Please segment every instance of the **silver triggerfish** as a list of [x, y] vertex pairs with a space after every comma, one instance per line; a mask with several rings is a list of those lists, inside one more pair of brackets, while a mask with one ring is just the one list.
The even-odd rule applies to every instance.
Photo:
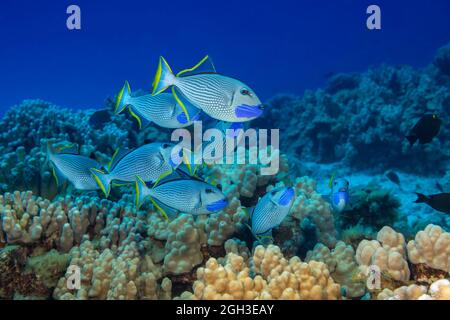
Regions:
[[173, 161], [173, 156], [179, 156], [171, 153], [176, 149], [173, 144], [165, 143], [150, 143], [128, 152], [120, 149], [116, 150], [108, 166], [108, 172], [104, 172], [96, 168], [92, 168], [90, 171], [107, 198], [111, 189], [111, 181], [116, 180], [126, 184], [135, 182], [135, 176], [139, 176], [147, 182], [155, 182], [172, 173], [174, 168], [176, 168], [181, 161], [182, 154], [178, 161]]
[[186, 179], [182, 178], [164, 181], [151, 188], [147, 187], [145, 183], [140, 177], [136, 177], [136, 205], [138, 209], [147, 198], [151, 200], [153, 204], [167, 219], [170, 214], [172, 216], [178, 213], [184, 213], [196, 215], [207, 214], [217, 212], [223, 209], [228, 205], [228, 201], [225, 195], [217, 188], [206, 183], [198, 179]]
[[[198, 64], [191, 68], [182, 71], [175, 75], [164, 58], [161, 56], [154, 80], [152, 95], [158, 95], [172, 85], [172, 92], [175, 98], [183, 108], [188, 116], [188, 112], [184, 106], [186, 100], [201, 109], [212, 118], [229, 122], [244, 122], [252, 120], [260, 116], [263, 112], [261, 102], [253, 90], [239, 80], [216, 73], [214, 68], [207, 55]], [[209, 64], [209, 69], [200, 71], [201, 67], [204, 67]]]
[[344, 178], [334, 178], [334, 173], [330, 180], [329, 184], [330, 190], [331, 188], [330, 201], [333, 209], [339, 213], [342, 212], [349, 203], [349, 181]]
[[90, 168], [101, 169], [101, 164], [90, 158], [78, 154], [77, 145], [70, 145], [58, 147], [54, 147], [51, 142], [47, 142], [47, 158], [51, 166], [57, 185], [60, 186], [66, 179], [70, 181], [77, 190], [97, 190], [99, 187], [91, 174]]
[[251, 231], [255, 237], [265, 236], [271, 233], [271, 230], [281, 224], [281, 223], [288, 214], [291, 208], [295, 198], [295, 190], [291, 187], [283, 187], [281, 188], [277, 188], [265, 194], [258, 202], [251, 215]]
[[179, 104], [171, 93], [165, 93], [155, 96], [150, 94], [136, 97], [131, 97], [131, 89], [129, 83], [126, 81], [117, 97], [115, 111], [116, 115], [120, 113], [128, 107], [128, 109], [132, 116], [135, 117], [138, 122], [140, 128], [153, 122], [161, 127], [168, 128], [182, 128], [190, 125], [200, 117], [201, 110], [188, 103], [184, 105], [189, 115], [189, 121], [183, 109]]

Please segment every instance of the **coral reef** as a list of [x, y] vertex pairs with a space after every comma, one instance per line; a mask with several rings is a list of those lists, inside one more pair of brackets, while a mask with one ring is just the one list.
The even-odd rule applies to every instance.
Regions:
[[[382, 66], [373, 68], [362, 74], [343, 74], [332, 77], [326, 88], [315, 91], [306, 91], [302, 97], [286, 96], [278, 96], [271, 100], [264, 116], [257, 121], [261, 127], [283, 128], [280, 144], [281, 150], [289, 150], [288, 156], [293, 161], [300, 158], [304, 162], [326, 163], [339, 162], [343, 171], [368, 170], [375, 172], [384, 172], [389, 169], [396, 168], [414, 173], [433, 174], [441, 174], [445, 171], [450, 155], [450, 140], [445, 138], [450, 136], [450, 108], [449, 45], [439, 50], [433, 63], [421, 71], [408, 66]], [[439, 136], [428, 145], [410, 148], [408, 142], [404, 137], [424, 113], [437, 113], [443, 122]]]
[[417, 233], [415, 239], [408, 242], [407, 247], [409, 260], [415, 264], [423, 263], [432, 268], [444, 271], [450, 273], [450, 233], [444, 232], [441, 227], [429, 224], [424, 230]]
[[354, 281], [354, 275], [360, 272], [360, 270], [355, 258], [355, 252], [353, 248], [340, 240], [332, 250], [320, 243], [315, 246], [313, 250], [308, 252], [305, 261], [308, 262], [313, 260], [322, 262], [326, 264], [334, 281], [339, 284], [345, 293], [344, 296], [352, 298], [360, 297], [364, 295], [366, 291], [366, 287], [365, 283]]
[[398, 199], [388, 190], [381, 189], [375, 185], [368, 184], [370, 185], [359, 187], [355, 187], [350, 190], [350, 202], [348, 207], [339, 216], [338, 221], [340, 228], [344, 229], [358, 224], [362, 226], [367, 226], [376, 230], [387, 225], [393, 225], [396, 220], [400, 203]]
[[366, 273], [365, 269], [370, 266], [375, 265], [379, 267], [381, 272], [385, 272], [396, 281], [408, 281], [410, 277], [410, 272], [406, 258], [406, 244], [403, 235], [395, 232], [392, 228], [385, 226], [377, 233], [377, 240], [362, 240], [356, 251], [356, 261], [361, 266], [364, 273]]
[[[110, 121], [100, 126], [92, 125], [89, 120], [95, 110], [82, 110], [74, 111], [62, 108], [41, 100], [25, 100], [22, 104], [10, 108], [0, 121], [0, 192], [16, 190], [31, 190], [36, 194], [52, 199], [56, 194], [56, 190], [51, 173], [46, 162], [46, 142], [49, 138], [55, 141], [67, 141], [78, 144], [81, 155], [96, 157], [100, 162], [105, 163], [118, 147], [135, 147], [141, 145], [146, 141], [158, 141], [167, 140], [169, 133], [151, 126], [139, 131], [131, 116], [124, 115], [113, 115], [111, 111]], [[106, 106], [109, 110], [114, 110], [110, 101]]]
[[297, 257], [286, 260], [278, 247], [270, 245], [266, 248], [262, 246], [256, 247], [253, 256], [249, 261], [245, 261], [243, 257], [232, 252], [228, 253], [221, 265], [216, 259], [212, 258], [207, 261], [205, 267], [197, 269], [197, 280], [193, 286], [193, 294], [186, 292], [182, 294], [181, 299], [204, 299], [208, 300], [215, 299], [300, 299], [304, 300], [317, 299], [340, 299], [339, 285], [335, 283], [329, 275], [329, 271], [324, 263], [313, 261], [309, 263], [303, 262]]

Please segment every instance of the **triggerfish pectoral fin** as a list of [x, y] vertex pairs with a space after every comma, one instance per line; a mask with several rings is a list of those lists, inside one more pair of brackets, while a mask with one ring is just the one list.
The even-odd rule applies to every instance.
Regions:
[[100, 170], [95, 168], [91, 168], [90, 170], [92, 175], [102, 191], [105, 195], [105, 197], [108, 197], [110, 193], [111, 189], [111, 177], [106, 173]]
[[152, 86], [152, 95], [156, 95], [162, 92], [166, 89], [173, 84], [175, 77], [170, 67], [165, 59], [161, 56], [159, 60], [159, 62]]
[[127, 106], [128, 105], [128, 101], [131, 95], [131, 89], [129, 84], [126, 80], [125, 83], [119, 93], [116, 99], [116, 103], [114, 113], [117, 114], [121, 113]]
[[257, 105], [253, 106], [244, 104], [244, 105], [237, 106], [235, 110], [235, 114], [237, 118], [256, 118], [262, 115], [263, 112], [262, 105]]

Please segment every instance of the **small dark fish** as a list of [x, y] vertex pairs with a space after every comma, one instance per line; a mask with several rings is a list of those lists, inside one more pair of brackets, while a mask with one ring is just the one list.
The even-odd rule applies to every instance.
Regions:
[[439, 191], [443, 193], [444, 191], [442, 186], [437, 180], [436, 183], [436, 187]]
[[408, 140], [411, 146], [414, 145], [417, 140], [419, 140], [419, 143], [422, 144], [430, 143], [434, 137], [438, 135], [442, 121], [438, 117], [436, 114], [426, 114], [419, 120], [406, 137]]
[[107, 109], [100, 109], [102, 110], [95, 111], [91, 116], [89, 120], [89, 125], [96, 129], [100, 129], [107, 123], [111, 121], [111, 114], [109, 110]]
[[450, 214], [450, 193], [443, 193], [431, 195], [427, 196], [420, 193], [416, 193], [417, 197], [418, 197], [415, 203], [425, 203], [427, 204], [434, 209], [441, 212], [445, 213]]
[[393, 171], [389, 171], [386, 173], [386, 177], [392, 182], [398, 185], [399, 187], [400, 185], [400, 179], [398, 175]]

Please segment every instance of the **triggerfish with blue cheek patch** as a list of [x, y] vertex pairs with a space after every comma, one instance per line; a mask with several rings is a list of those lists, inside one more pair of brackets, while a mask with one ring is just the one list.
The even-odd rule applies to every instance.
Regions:
[[127, 184], [134, 183], [136, 176], [140, 176], [144, 181], [154, 183], [166, 176], [172, 173], [175, 168], [181, 163], [181, 149], [178, 153], [174, 150], [178, 148], [172, 144], [166, 143], [150, 143], [131, 151], [127, 151], [118, 149], [114, 154], [108, 167], [108, 172], [104, 172], [96, 168], [92, 168], [90, 171], [107, 198], [110, 193], [112, 180], [118, 181], [120, 186], [121, 183]]
[[263, 112], [261, 102], [253, 90], [239, 80], [216, 73], [213, 65], [207, 55], [196, 66], [182, 71], [175, 75], [164, 58], [161, 56], [153, 84], [152, 95], [158, 95], [172, 85], [172, 92], [175, 98], [183, 108], [186, 114], [189, 114], [184, 104], [189, 102], [201, 109], [212, 118], [229, 122], [244, 122], [252, 120], [259, 117]]
[[329, 186], [331, 190], [330, 199], [331, 204], [334, 210], [338, 213], [342, 212], [346, 208], [349, 203], [349, 183], [346, 179], [342, 178], [334, 178], [334, 174], [329, 182]]
[[270, 237], [272, 229], [280, 225], [288, 214], [293, 204], [295, 197], [295, 190], [291, 187], [283, 187], [281, 188], [277, 188], [267, 193], [260, 199], [250, 215], [251, 223], [251, 232], [258, 239], [265, 236]]
[[91, 168], [100, 169], [102, 165], [93, 159], [78, 154], [78, 151], [76, 145], [69, 145], [57, 147], [53, 146], [51, 142], [47, 142], [47, 159], [50, 164], [58, 187], [62, 185], [66, 179], [70, 181], [77, 190], [98, 190], [99, 186], [98, 185], [92, 176], [90, 170]]
[[168, 128], [182, 128], [190, 125], [200, 117], [201, 110], [186, 102], [183, 107], [187, 110], [189, 117], [189, 121], [183, 109], [171, 93], [165, 93], [155, 96], [149, 94], [136, 97], [131, 97], [131, 89], [128, 82], [125, 83], [118, 95], [116, 102], [115, 113], [118, 114], [127, 108], [130, 113], [138, 122], [140, 128], [144, 127], [152, 122], [161, 127]]
[[196, 215], [215, 213], [222, 210], [228, 205], [228, 201], [225, 195], [217, 188], [206, 183], [198, 179], [187, 179], [183, 178], [169, 179], [149, 188], [140, 177], [136, 177], [136, 206], [139, 208], [146, 199], [150, 199], [154, 206], [168, 219], [179, 213], [184, 213]]

